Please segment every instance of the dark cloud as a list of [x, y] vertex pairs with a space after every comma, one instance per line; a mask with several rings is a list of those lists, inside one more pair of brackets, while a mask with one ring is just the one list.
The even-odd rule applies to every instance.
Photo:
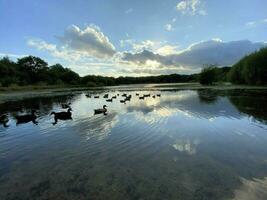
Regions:
[[246, 55], [259, 49], [267, 45], [263, 42], [253, 43], [247, 40], [236, 41], [228, 42], [223, 42], [219, 40], [211, 40], [203, 42], [191, 45], [188, 49], [182, 52], [175, 54], [163, 56], [152, 52], [147, 50], [137, 53], [124, 53], [122, 58], [123, 60], [135, 63], [139, 65], [142, 65], [146, 63], [146, 61], [150, 60], [159, 62], [163, 66], [174, 66], [179, 67], [183, 66], [189, 69], [197, 69], [201, 67], [206, 64], [215, 64], [221, 66], [228, 65], [232, 65]]

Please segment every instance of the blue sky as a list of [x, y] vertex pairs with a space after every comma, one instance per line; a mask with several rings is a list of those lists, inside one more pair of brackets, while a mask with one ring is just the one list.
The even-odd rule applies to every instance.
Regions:
[[0, 34], [0, 56], [8, 55], [14, 58], [26, 55], [33, 55], [38, 56], [46, 60], [51, 64], [59, 62], [82, 75], [89, 74], [96, 74], [117, 76], [124, 75], [140, 76], [145, 75], [176, 73], [193, 73], [199, 71], [204, 64], [231, 65], [241, 57], [266, 45], [267, 37], [267, 0], [261, 0], [159, 0], [138, 0], [134, 1], [126, 0], [56, 0], [15, 0], [0, 0], [0, 17], [1, 21]]

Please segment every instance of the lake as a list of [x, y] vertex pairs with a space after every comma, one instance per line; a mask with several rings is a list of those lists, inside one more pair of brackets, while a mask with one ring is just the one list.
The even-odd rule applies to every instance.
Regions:
[[[6, 113], [9, 117], [8, 127], [0, 126], [0, 200], [43, 199], [63, 200], [78, 199], [82, 200], [101, 199], [128, 199], [145, 200], [149, 199], [202, 200], [216, 199], [239, 200], [267, 200], [267, 90], [217, 90], [209, 89], [187, 90], [180, 90], [176, 88], [156, 88], [143, 86], [134, 88], [118, 87], [96, 91], [81, 91], [52, 96], [30, 98], [5, 102], [0, 104], [0, 114]], [[51, 112], [66, 111], [60, 107], [62, 103], [71, 103], [72, 113], [72, 120], [60, 120], [55, 124]], [[29, 113], [33, 109], [37, 110], [37, 125], [31, 122], [17, 125], [14, 116], [25, 112]], [[106, 114], [94, 115], [94, 109], [102, 107], [108, 105]], [[125, 104], [120, 102], [123, 93], [131, 94], [133, 98]], [[111, 96], [118, 96], [111, 102], [107, 102], [102, 96], [107, 93]], [[144, 100], [138, 99], [144, 94], [152, 94]], [[90, 98], [86, 97], [88, 93], [94, 95]], [[153, 98], [154, 93], [162, 95]], [[98, 94], [101, 98], [92, 98]]]

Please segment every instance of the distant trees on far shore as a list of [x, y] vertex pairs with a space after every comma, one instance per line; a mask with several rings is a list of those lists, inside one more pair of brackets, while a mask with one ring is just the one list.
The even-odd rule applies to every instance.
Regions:
[[138, 77], [117, 77], [119, 78], [91, 75], [81, 77], [76, 73], [70, 69], [64, 67], [60, 64], [49, 66], [47, 62], [38, 57], [32, 56], [27, 56], [19, 59], [15, 62], [6, 57], [0, 58], [0, 86], [5, 87], [14, 85], [16, 86], [39, 85], [77, 85], [94, 87], [95, 86], [108, 86], [124, 84], [160, 83], [171, 83], [194, 82], [199, 82], [205, 85], [210, 85], [216, 82], [225, 82], [229, 81], [235, 84], [263, 85], [267, 85], [267, 48], [263, 48], [263, 49], [246, 56], [231, 67], [217, 67], [214, 65], [206, 65], [199, 74], [184, 75], [176, 74], [154, 76]]
[[13, 85], [23, 86], [28, 85], [41, 85], [70, 84], [78, 84], [80, 78], [78, 74], [67, 68], [65, 68], [59, 64], [54, 65], [49, 67], [48, 66], [47, 62], [38, 57], [31, 56], [27, 56], [19, 59], [15, 62], [11, 60], [7, 57], [0, 59], [0, 82], [1, 86], [6, 87]]

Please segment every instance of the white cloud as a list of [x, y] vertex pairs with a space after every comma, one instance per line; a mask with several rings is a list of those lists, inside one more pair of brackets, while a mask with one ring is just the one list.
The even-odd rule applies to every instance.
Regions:
[[0, 57], [7, 57], [11, 58], [9, 57], [14, 58], [19, 58], [24, 57], [29, 55], [24, 55], [20, 54], [22, 55], [18, 54], [6, 53], [1, 53], [0, 51]]
[[100, 28], [94, 25], [90, 25], [81, 30], [77, 25], [72, 25], [66, 29], [63, 36], [59, 36], [58, 38], [59, 38], [63, 45], [72, 50], [87, 54], [89, 56], [99, 58], [109, 58], [113, 56], [116, 52], [114, 45], [110, 42], [108, 37], [103, 34], [105, 33], [101, 32]]
[[129, 73], [133, 75], [139, 75], [181, 73], [194, 73], [200, 71], [201, 67], [205, 64], [231, 65], [247, 54], [267, 45], [266, 43], [253, 43], [249, 41], [244, 41], [224, 42], [219, 38], [214, 38], [208, 41], [202, 41], [191, 45], [187, 48], [183, 50], [179, 49], [177, 45], [170, 44], [166, 41], [155, 41], [151, 40], [137, 41], [132, 39], [120, 40], [121, 47], [124, 47], [130, 51], [124, 52], [117, 51], [106, 35], [101, 32], [100, 28], [94, 25], [88, 26], [83, 30], [76, 26], [72, 25], [65, 32], [64, 36], [58, 37], [61, 43], [53, 44], [47, 42], [40, 39], [29, 39], [27, 42], [28, 45], [42, 51], [46, 51], [58, 62], [62, 62], [69, 67], [81, 75], [92, 74], [112, 75], [114, 76], [125, 75]]
[[198, 15], [207, 15], [207, 13], [204, 6], [203, 2], [200, 1], [202, 0], [181, 0], [176, 6], [176, 10], [180, 12], [184, 15], [193, 15], [191, 16]]
[[161, 47], [156, 50], [156, 53], [164, 56], [173, 54], [177, 53], [177, 48], [179, 47], [175, 46], [169, 45], [165, 45]]
[[129, 14], [133, 12], [133, 10], [134, 9], [130, 8], [126, 10], [125, 9], [125, 14]]
[[190, 71], [198, 70], [205, 64], [216, 64], [220, 66], [231, 65], [236, 62], [244, 56], [261, 48], [267, 45], [262, 42], [254, 43], [247, 41], [242, 41], [224, 42], [217, 38], [214, 39], [193, 44], [183, 51], [177, 52], [175, 48], [171, 49], [177, 53], [166, 54], [162, 54], [158, 51], [154, 52], [146, 50], [137, 53], [133, 53], [125, 52], [122, 57], [123, 60], [133, 63], [142, 67], [146, 65], [148, 60], [155, 61], [160, 64], [159, 67], [164, 68], [182, 67]]
[[257, 23], [254, 21], [249, 21], [251, 22], [247, 22], [246, 25], [247, 26], [253, 26]]
[[172, 31], [173, 29], [172, 25], [170, 24], [166, 24], [165, 26], [165, 30], [168, 31]]
[[48, 53], [54, 57], [70, 61], [78, 60], [85, 54], [75, 51], [69, 49], [64, 46], [60, 47], [56, 47], [58, 46], [54, 44], [50, 44], [42, 40], [38, 39], [30, 39], [27, 41], [27, 45], [31, 47], [33, 47], [39, 50], [48, 52]]
[[260, 25], [264, 25], [267, 24], [267, 19], [262, 19], [260, 20], [250, 21], [245, 24], [248, 28], [252, 28]]
[[176, 9], [183, 12], [185, 9], [186, 11], [187, 6], [187, 2], [186, 1], [182, 1], [178, 3], [176, 7]]

